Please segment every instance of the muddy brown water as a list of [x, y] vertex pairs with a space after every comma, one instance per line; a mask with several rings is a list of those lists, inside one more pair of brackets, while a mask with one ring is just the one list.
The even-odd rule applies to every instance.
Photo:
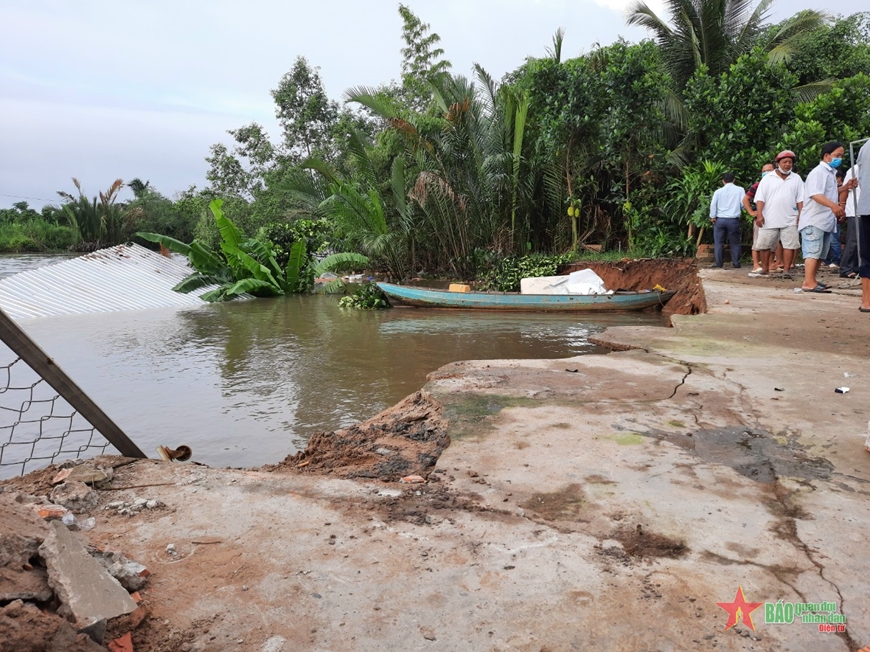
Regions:
[[[206, 306], [196, 310], [157, 310], [61, 317], [21, 322], [39, 344], [88, 392], [147, 454], [154, 456], [156, 445], [192, 445], [195, 459], [216, 466], [254, 466], [277, 461], [304, 448], [312, 434], [344, 427], [372, 416], [422, 387], [428, 373], [449, 362], [466, 359], [555, 358], [606, 351], [589, 343], [588, 337], [610, 325], [637, 324], [665, 325], [665, 320], [657, 312], [580, 316], [569, 315], [470, 313], [405, 309], [363, 313], [338, 309], [337, 297], [307, 296]], [[0, 256], [0, 277], [67, 259], [72, 255]], [[0, 467], [0, 477], [9, 476], [13, 469]], [[25, 387], [34, 378], [16, 378]]]
[[658, 312], [578, 316], [551, 314], [509, 314], [399, 308], [385, 311], [348, 311], [337, 308], [338, 297], [315, 295], [265, 299], [204, 306], [193, 310], [161, 309], [25, 320], [20, 322], [40, 346], [93, 398], [150, 457], [158, 445], [191, 445], [194, 460], [211, 465], [245, 467], [274, 463], [303, 448], [311, 434], [347, 426], [375, 415], [425, 385], [427, 374], [450, 362], [469, 359], [558, 358], [606, 351], [588, 342], [589, 336], [611, 325], [666, 325]]

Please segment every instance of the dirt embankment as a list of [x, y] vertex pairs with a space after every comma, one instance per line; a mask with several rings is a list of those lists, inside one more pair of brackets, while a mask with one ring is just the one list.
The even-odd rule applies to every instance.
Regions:
[[693, 259], [653, 259], [627, 260], [616, 262], [586, 262], [572, 263], [559, 270], [559, 274], [567, 274], [585, 269], [592, 269], [601, 277], [608, 289], [640, 290], [652, 289], [656, 284], [678, 293], [665, 305], [662, 311], [665, 316], [676, 314], [691, 315], [705, 313], [707, 309], [705, 294], [698, 273], [698, 263]]
[[417, 475], [427, 479], [441, 453], [450, 443], [446, 421], [442, 415], [442, 406], [427, 393], [420, 391], [409, 396], [393, 407], [360, 424], [336, 431], [318, 433], [311, 437], [305, 450], [286, 458], [280, 464], [262, 467], [267, 471], [328, 475], [336, 477], [378, 479], [387, 482], [395, 482], [404, 476]]

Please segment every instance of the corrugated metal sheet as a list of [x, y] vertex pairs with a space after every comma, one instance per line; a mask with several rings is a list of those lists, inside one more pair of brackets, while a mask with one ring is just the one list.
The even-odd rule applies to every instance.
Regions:
[[193, 271], [183, 258], [168, 258], [135, 244], [112, 247], [37, 269], [19, 273], [0, 281], [0, 307], [14, 319], [179, 306], [201, 306], [204, 302], [198, 297], [216, 286], [201, 288], [188, 294], [176, 293], [170, 289]]

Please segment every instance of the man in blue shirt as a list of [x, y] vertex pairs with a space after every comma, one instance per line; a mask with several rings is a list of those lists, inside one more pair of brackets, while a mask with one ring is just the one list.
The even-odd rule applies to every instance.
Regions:
[[716, 268], [722, 268], [724, 264], [724, 246], [726, 237], [729, 243], [733, 268], [740, 268], [741, 244], [740, 246], [741, 228], [740, 220], [742, 207], [742, 201], [745, 195], [744, 189], [734, 184], [735, 175], [727, 171], [722, 177], [723, 187], [716, 190], [712, 197], [710, 209], [710, 217], [714, 227], [714, 251]]
[[831, 142], [821, 146], [821, 161], [807, 176], [805, 184], [805, 199], [804, 208], [799, 217], [799, 229], [805, 266], [805, 276], [802, 288], [804, 292], [830, 292], [827, 286], [817, 281], [817, 273], [821, 263], [827, 256], [832, 235], [838, 220], [845, 220], [845, 209], [838, 204], [839, 194], [834, 171], [840, 166], [844, 153], [844, 147], [839, 142]]

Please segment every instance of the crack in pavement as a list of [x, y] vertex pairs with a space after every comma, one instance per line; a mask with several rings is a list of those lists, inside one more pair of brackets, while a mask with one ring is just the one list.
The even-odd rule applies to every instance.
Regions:
[[[817, 569], [819, 577], [825, 582], [834, 588], [839, 598], [839, 607], [840, 613], [845, 613], [845, 600], [837, 584], [825, 576], [825, 566], [814, 557], [809, 547], [798, 535], [796, 519], [792, 517], [784, 517], [782, 521], [784, 528], [783, 533], [797, 550], [802, 551], [810, 563]], [[781, 488], [783, 491], [775, 490], [774, 495], [777, 502], [785, 512], [793, 510], [786, 502], [786, 498], [793, 493], [782, 485], [779, 477], [774, 470], [776, 488]], [[841, 638], [851, 652], [855, 652], [860, 647], [852, 638], [847, 629], [843, 632], [836, 632], [837, 636]], [[799, 593], [804, 602], [808, 601]]]
[[682, 365], [686, 367], [688, 370], [683, 377], [670, 396], [666, 400], [674, 398], [679, 388], [685, 384], [689, 376], [693, 373], [692, 365], [683, 361], [679, 361]]

